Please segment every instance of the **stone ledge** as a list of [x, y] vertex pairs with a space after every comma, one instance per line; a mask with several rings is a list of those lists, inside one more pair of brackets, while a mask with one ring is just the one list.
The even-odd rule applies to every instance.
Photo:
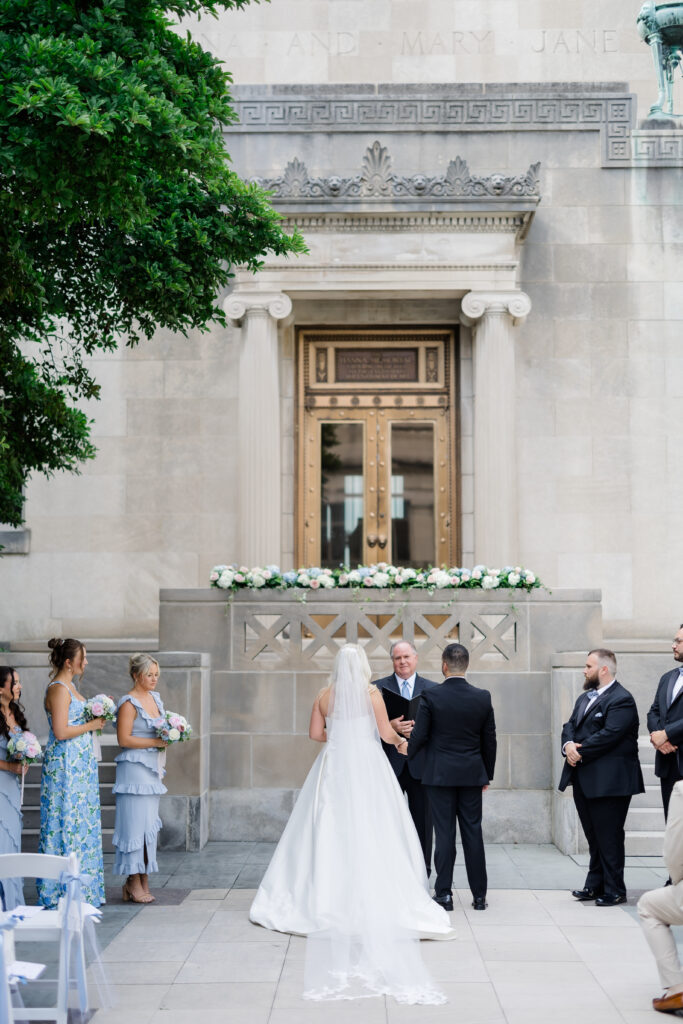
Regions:
[[30, 553], [30, 543], [31, 533], [30, 529], [7, 529], [0, 529], [0, 555], [4, 557], [10, 555], [26, 555]]
[[404, 603], [428, 603], [433, 602], [443, 604], [464, 603], [553, 603], [601, 602], [601, 590], [589, 588], [583, 589], [546, 589], [542, 587], [531, 591], [503, 588], [494, 590], [470, 589], [440, 591], [388, 589], [384, 590], [339, 588], [331, 590], [311, 590], [307, 588], [290, 588], [283, 590], [264, 588], [255, 590], [223, 591], [215, 588], [160, 589], [160, 602], [165, 603], [284, 603], [295, 602], [310, 605], [317, 603], [326, 604], [338, 602], [399, 604]]

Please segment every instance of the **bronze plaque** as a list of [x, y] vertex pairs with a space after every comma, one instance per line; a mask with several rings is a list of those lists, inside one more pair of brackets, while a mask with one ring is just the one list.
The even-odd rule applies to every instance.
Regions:
[[367, 349], [353, 348], [335, 348], [335, 378], [337, 383], [369, 383], [418, 382], [418, 354], [416, 348], [371, 348]]

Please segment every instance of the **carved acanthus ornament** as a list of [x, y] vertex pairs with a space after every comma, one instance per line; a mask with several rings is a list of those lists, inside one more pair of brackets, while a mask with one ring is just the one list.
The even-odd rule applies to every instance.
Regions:
[[327, 177], [311, 177], [305, 164], [297, 158], [288, 163], [280, 177], [255, 179], [259, 185], [271, 192], [274, 200], [361, 200], [434, 199], [479, 200], [493, 197], [540, 200], [539, 163], [532, 164], [524, 175], [510, 176], [499, 173], [484, 177], [471, 174], [467, 162], [459, 156], [451, 160], [444, 176], [428, 176], [421, 174], [403, 176], [393, 173], [391, 157], [386, 147], [376, 140], [365, 152], [360, 174], [350, 177], [334, 175]]

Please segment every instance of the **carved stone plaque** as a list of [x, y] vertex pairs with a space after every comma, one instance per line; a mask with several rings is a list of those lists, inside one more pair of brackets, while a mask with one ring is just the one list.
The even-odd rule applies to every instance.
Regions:
[[340, 348], [335, 350], [335, 378], [338, 383], [397, 382], [418, 382], [418, 357], [416, 348], [399, 348], [393, 349], [371, 348], [367, 349], [349, 348]]

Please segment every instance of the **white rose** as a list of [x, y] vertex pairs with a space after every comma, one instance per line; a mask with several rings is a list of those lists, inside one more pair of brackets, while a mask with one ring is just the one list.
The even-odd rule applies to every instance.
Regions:
[[473, 570], [471, 577], [472, 579], [479, 580], [482, 578], [482, 573], [478, 570]]
[[451, 577], [445, 571], [440, 571], [435, 574], [435, 581], [437, 589], [443, 589], [451, 585]]
[[388, 586], [390, 581], [389, 575], [385, 572], [377, 572], [374, 576], [374, 586], [379, 588], [383, 588]]
[[175, 728], [171, 728], [168, 733], [168, 738], [170, 742], [174, 742], [179, 740], [181, 735], [179, 730]]
[[266, 581], [265, 577], [259, 573], [252, 573], [251, 578], [251, 582], [253, 587], [258, 588], [265, 586]]
[[406, 580], [412, 580], [416, 578], [417, 572], [411, 568], [407, 568], [403, 570], [403, 575]]
[[527, 572], [525, 575], [525, 582], [528, 584], [532, 584], [536, 581], [536, 577], [533, 573]]
[[347, 578], [349, 583], [361, 583], [361, 578], [360, 573], [356, 570], [351, 570], [348, 574]]
[[400, 572], [396, 574], [394, 578], [394, 582], [399, 586], [403, 584], [405, 580], [405, 576], [401, 573]]
[[508, 576], [508, 584], [513, 587], [517, 585], [520, 581], [520, 575], [516, 572], [511, 572]]
[[322, 574], [318, 579], [321, 587], [327, 589], [333, 588], [335, 584], [334, 580], [331, 576]]
[[498, 576], [487, 575], [483, 577], [482, 584], [482, 589], [493, 589], [499, 586], [500, 581]]
[[224, 570], [220, 575], [218, 579], [217, 584], [219, 588], [228, 589], [232, 584], [236, 575], [230, 570]]
[[27, 745], [26, 740], [20, 739], [16, 742], [15, 749], [18, 752], [22, 752], [26, 750]]
[[297, 583], [302, 586], [307, 586], [311, 583], [310, 578], [306, 573], [301, 573], [297, 578]]

